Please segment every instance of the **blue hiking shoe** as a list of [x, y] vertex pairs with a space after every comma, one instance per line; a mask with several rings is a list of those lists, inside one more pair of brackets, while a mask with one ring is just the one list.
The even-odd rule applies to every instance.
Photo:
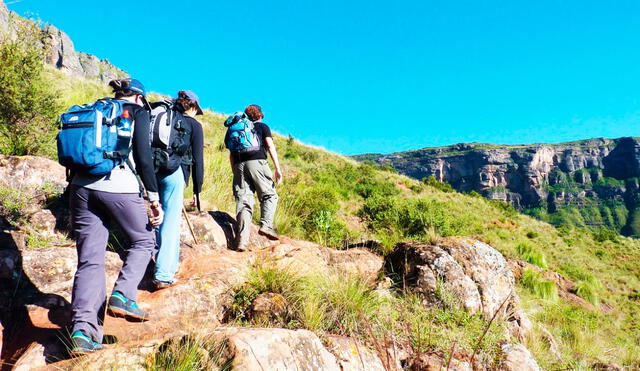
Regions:
[[114, 316], [124, 317], [128, 319], [132, 319], [141, 321], [145, 321], [149, 319], [149, 317], [147, 313], [138, 307], [136, 302], [126, 297], [118, 291], [114, 291], [109, 299], [108, 306], [108, 313]]
[[104, 349], [104, 345], [94, 341], [83, 333], [82, 331], [78, 330], [73, 333], [71, 337], [71, 345], [70, 354], [73, 356], [78, 356], [83, 355], [94, 352], [99, 350]]

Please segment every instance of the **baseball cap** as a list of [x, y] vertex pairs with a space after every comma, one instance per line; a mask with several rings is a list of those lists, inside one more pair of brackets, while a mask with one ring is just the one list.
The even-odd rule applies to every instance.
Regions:
[[192, 91], [190, 90], [183, 90], [178, 93], [179, 97], [182, 97], [192, 101], [195, 101], [197, 106], [197, 114], [202, 116], [203, 112], [200, 105], [198, 96]]
[[143, 84], [138, 80], [136, 79], [131, 78], [127, 78], [123, 80], [128, 82], [128, 86], [125, 89], [132, 91], [137, 94], [139, 94], [146, 98], [147, 94]]
[[151, 110], [151, 108], [150, 104], [147, 99], [147, 93], [144, 86], [139, 80], [131, 78], [125, 78], [127, 79], [123, 79], [123, 80], [128, 82], [128, 86], [125, 89], [133, 92], [142, 96], [143, 98], [143, 102], [145, 106], [146, 109]]

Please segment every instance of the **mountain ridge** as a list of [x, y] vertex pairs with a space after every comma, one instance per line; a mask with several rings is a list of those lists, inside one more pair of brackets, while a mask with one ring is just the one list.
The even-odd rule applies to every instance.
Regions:
[[461, 143], [450, 146], [427, 148], [384, 155], [368, 154], [353, 156], [358, 161], [372, 161], [380, 165], [393, 167], [402, 174], [418, 179], [433, 177], [436, 181], [449, 183], [455, 190], [462, 192], [477, 192], [488, 198], [508, 202], [517, 208], [557, 225], [569, 223], [614, 229], [627, 235], [640, 236], [638, 225], [638, 204], [640, 184], [637, 179], [640, 175], [640, 140], [632, 136], [613, 139], [597, 138], [551, 144], [539, 143], [527, 145], [499, 145], [483, 143]]

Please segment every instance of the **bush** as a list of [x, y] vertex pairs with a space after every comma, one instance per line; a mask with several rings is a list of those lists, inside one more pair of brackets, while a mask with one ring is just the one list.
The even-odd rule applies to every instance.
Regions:
[[0, 141], [2, 153], [13, 155], [22, 155], [43, 154], [52, 156], [54, 152], [54, 139], [56, 131], [56, 116], [61, 110], [57, 101], [56, 94], [50, 87], [51, 83], [44, 76], [44, 52], [40, 45], [38, 25], [28, 22], [21, 24], [15, 40], [4, 40], [0, 45]]
[[429, 176], [422, 179], [422, 182], [427, 185], [432, 187], [443, 192], [451, 193], [449, 192], [455, 192], [455, 190], [449, 183], [445, 182], [439, 181], [433, 176]]
[[556, 301], [558, 297], [558, 293], [556, 284], [552, 281], [541, 278], [541, 273], [529, 268], [525, 268], [522, 272], [521, 282], [524, 287], [534, 294], [543, 299], [552, 301]]
[[404, 238], [424, 240], [436, 234], [443, 237], [463, 234], [466, 230], [466, 226], [470, 224], [463, 219], [450, 214], [447, 205], [442, 202], [430, 199], [406, 199], [398, 197], [384, 197], [376, 196], [365, 200], [363, 205], [359, 211], [359, 215], [367, 221], [369, 228], [379, 235], [392, 234]]
[[517, 251], [521, 258], [527, 262], [535, 265], [541, 268], [545, 269], [549, 266], [547, 266], [546, 258], [543, 252], [529, 244], [525, 243], [520, 243], [516, 248]]

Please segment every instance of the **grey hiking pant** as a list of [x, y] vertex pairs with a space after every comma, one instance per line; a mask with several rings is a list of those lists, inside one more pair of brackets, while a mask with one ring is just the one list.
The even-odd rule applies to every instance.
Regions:
[[103, 333], [102, 328], [106, 303], [105, 254], [109, 236], [108, 224], [110, 220], [117, 222], [131, 244], [126, 253], [122, 268], [112, 291], [118, 291], [131, 300], [137, 300], [137, 288], [145, 273], [155, 246], [155, 240], [142, 197], [137, 194], [110, 193], [92, 190], [72, 184], [70, 195], [70, 207], [73, 230], [76, 238], [78, 261], [72, 292], [72, 310], [73, 332], [80, 330], [95, 341], [102, 342]]
[[260, 224], [264, 227], [273, 228], [273, 221], [276, 209], [278, 198], [276, 191], [272, 173], [267, 160], [252, 160], [248, 161], [235, 163], [233, 169], [234, 176], [233, 181], [233, 190], [236, 202], [237, 226], [237, 237], [236, 241], [238, 245], [248, 243], [253, 212], [254, 201], [254, 197], [253, 193], [256, 192], [261, 206], [261, 220]]

